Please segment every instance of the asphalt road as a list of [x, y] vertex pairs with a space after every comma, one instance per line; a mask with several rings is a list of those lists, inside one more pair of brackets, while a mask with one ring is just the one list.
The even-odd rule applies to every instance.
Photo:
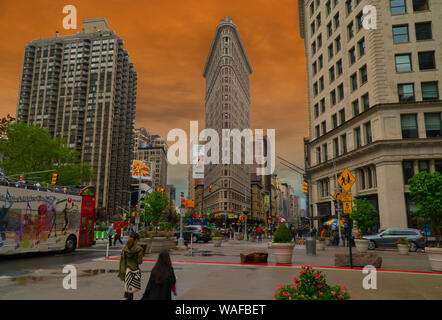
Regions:
[[[65, 265], [82, 263], [90, 261], [94, 259], [105, 257], [107, 246], [105, 241], [98, 241], [96, 245], [86, 248], [77, 249], [71, 253], [62, 253], [58, 252], [25, 254], [9, 256], [0, 256], [0, 277], [21, 276], [19, 275], [28, 274], [43, 269], [47, 270], [58, 269], [62, 269]], [[123, 246], [117, 243], [116, 247], [112, 247], [109, 251], [109, 255], [117, 255], [120, 253]]]

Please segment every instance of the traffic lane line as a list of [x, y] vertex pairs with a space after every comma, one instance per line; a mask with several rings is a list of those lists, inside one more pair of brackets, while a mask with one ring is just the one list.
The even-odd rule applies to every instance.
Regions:
[[[286, 265], [276, 264], [263, 264], [241, 263], [229, 262], [191, 261], [184, 261], [176, 260], [171, 263], [182, 264], [190, 264], [213, 265], [221, 265], [248, 266], [271, 267], [296, 268], [301, 268], [306, 265], [294, 265], [290, 264]], [[376, 271], [381, 272], [400, 273], [417, 274], [440, 275], [442, 276], [442, 272], [424, 271], [401, 270], [385, 269], [376, 269]], [[345, 267], [319, 266], [309, 266], [316, 269], [340, 270], [359, 271], [364, 270], [364, 268], [354, 267], [355, 268]], [[110, 261], [119, 261], [119, 258], [104, 258], [101, 260]], [[155, 262], [158, 260], [143, 259], [143, 262]]]

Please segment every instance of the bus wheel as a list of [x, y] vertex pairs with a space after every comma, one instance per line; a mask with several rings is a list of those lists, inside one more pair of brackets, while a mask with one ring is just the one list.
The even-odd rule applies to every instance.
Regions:
[[76, 248], [77, 244], [77, 240], [75, 236], [73, 235], [71, 235], [67, 238], [65, 248], [65, 252], [68, 253], [73, 252]]

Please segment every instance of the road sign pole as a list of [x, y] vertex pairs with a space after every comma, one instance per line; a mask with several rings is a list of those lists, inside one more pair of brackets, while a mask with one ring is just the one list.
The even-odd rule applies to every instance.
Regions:
[[180, 237], [178, 241], [178, 246], [184, 246], [183, 231], [183, 208], [180, 207], [179, 209], [180, 217]]
[[[337, 204], [338, 218], [338, 226], [339, 242], [339, 246], [343, 246], [343, 243], [341, 233], [341, 212], [339, 199]], [[336, 166], [336, 162], [334, 159], [333, 163], [334, 167], [335, 179], [335, 186], [337, 190], [338, 188], [338, 182]]]

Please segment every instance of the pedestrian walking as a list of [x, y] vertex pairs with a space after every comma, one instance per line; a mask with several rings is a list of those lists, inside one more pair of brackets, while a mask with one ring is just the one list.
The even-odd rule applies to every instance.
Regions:
[[123, 228], [121, 224], [117, 226], [115, 232], [116, 230], [116, 233], [114, 241], [114, 246], [118, 240], [123, 246], [123, 243], [121, 239], [122, 228]]
[[262, 238], [263, 230], [261, 226], [262, 225], [259, 225], [256, 232], [257, 232], [258, 240], [259, 244], [260, 243], [262, 242]]
[[108, 233], [109, 247], [113, 246], [112, 245], [112, 241], [114, 230], [113, 224], [112, 223], [108, 229]]
[[160, 253], [157, 261], [151, 272], [150, 278], [142, 299], [143, 300], [172, 300], [171, 295], [172, 291], [175, 296], [177, 295], [176, 284], [176, 279], [172, 265], [169, 253], [166, 249], [160, 252]]
[[121, 254], [119, 276], [120, 280], [124, 281], [124, 289], [125, 291], [124, 296], [124, 300], [133, 300], [134, 293], [141, 290], [141, 272], [139, 266], [143, 260], [143, 249], [138, 244], [139, 238], [139, 234], [133, 233], [128, 240], [125, 247], [123, 249]]
[[136, 233], [136, 230], [134, 222], [130, 222], [129, 228], [128, 232], [129, 230], [129, 235], [134, 234], [132, 233]]

